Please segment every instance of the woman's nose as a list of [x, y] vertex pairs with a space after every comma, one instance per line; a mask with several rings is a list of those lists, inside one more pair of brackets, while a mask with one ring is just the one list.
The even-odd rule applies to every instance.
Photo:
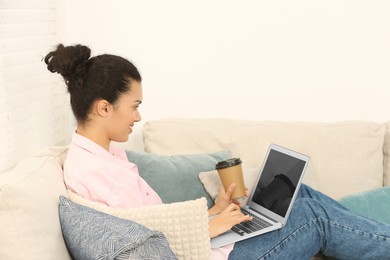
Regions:
[[135, 112], [134, 121], [137, 122], [141, 121], [141, 116], [138, 110]]

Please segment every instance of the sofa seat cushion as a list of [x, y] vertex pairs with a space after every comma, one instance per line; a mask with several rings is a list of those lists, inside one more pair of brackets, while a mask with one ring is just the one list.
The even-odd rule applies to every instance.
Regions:
[[34, 260], [51, 259], [66, 260], [71, 259], [66, 247], [62, 236], [60, 224], [58, 216], [58, 196], [67, 194], [63, 180], [61, 164], [68, 148], [65, 147], [52, 147], [35, 155], [24, 159], [19, 162], [17, 166], [8, 172], [0, 174], [0, 221], [1, 225], [0, 238], [0, 259], [30, 259]]
[[383, 148], [386, 129], [386, 125], [377, 123], [360, 121], [325, 123], [291, 122], [257, 121], [226, 119], [190, 119], [174, 118], [149, 121], [145, 123], [143, 129], [144, 144], [147, 152], [170, 155], [186, 153], [201, 153], [222, 150], [230, 150], [232, 157], [240, 157], [243, 162], [243, 168], [260, 168], [269, 145], [275, 143], [310, 156], [311, 160], [306, 174], [310, 176], [316, 186], [312, 186], [336, 199], [356, 193], [378, 188], [383, 186], [384, 178], [383, 166], [384, 162]]

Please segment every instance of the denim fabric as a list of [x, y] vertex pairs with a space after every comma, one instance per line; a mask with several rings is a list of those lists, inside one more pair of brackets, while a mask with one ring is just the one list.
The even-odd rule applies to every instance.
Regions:
[[380, 222], [354, 214], [337, 202], [323, 194], [305, 185], [302, 185], [286, 226], [276, 231], [242, 241], [236, 243], [233, 250], [228, 257], [232, 260], [237, 259], [309, 259], [319, 251], [322, 251], [324, 255], [333, 257], [337, 259], [390, 259], [390, 226]]

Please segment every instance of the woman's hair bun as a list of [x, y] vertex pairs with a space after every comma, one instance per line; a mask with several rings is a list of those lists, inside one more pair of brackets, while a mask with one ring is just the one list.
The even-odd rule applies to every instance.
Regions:
[[47, 65], [48, 70], [53, 73], [58, 73], [62, 75], [67, 85], [70, 86], [69, 83], [74, 82], [80, 82], [85, 75], [87, 71], [87, 62], [91, 54], [91, 50], [86, 46], [80, 45], [80, 44], [72, 46], [66, 46], [59, 44], [55, 50], [47, 54], [44, 60]]

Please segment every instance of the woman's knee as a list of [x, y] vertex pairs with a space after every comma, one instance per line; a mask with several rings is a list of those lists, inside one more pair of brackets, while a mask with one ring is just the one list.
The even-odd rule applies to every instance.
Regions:
[[299, 190], [300, 196], [301, 198], [312, 197], [312, 195], [317, 191], [315, 190], [311, 187], [307, 185], [303, 184], [300, 187], [300, 192]]
[[310, 198], [300, 198], [296, 200], [291, 213], [293, 215], [298, 215], [299, 218], [300, 217], [305, 217], [310, 219], [317, 218], [323, 215], [326, 211], [326, 210], [322, 204], [315, 200]]

